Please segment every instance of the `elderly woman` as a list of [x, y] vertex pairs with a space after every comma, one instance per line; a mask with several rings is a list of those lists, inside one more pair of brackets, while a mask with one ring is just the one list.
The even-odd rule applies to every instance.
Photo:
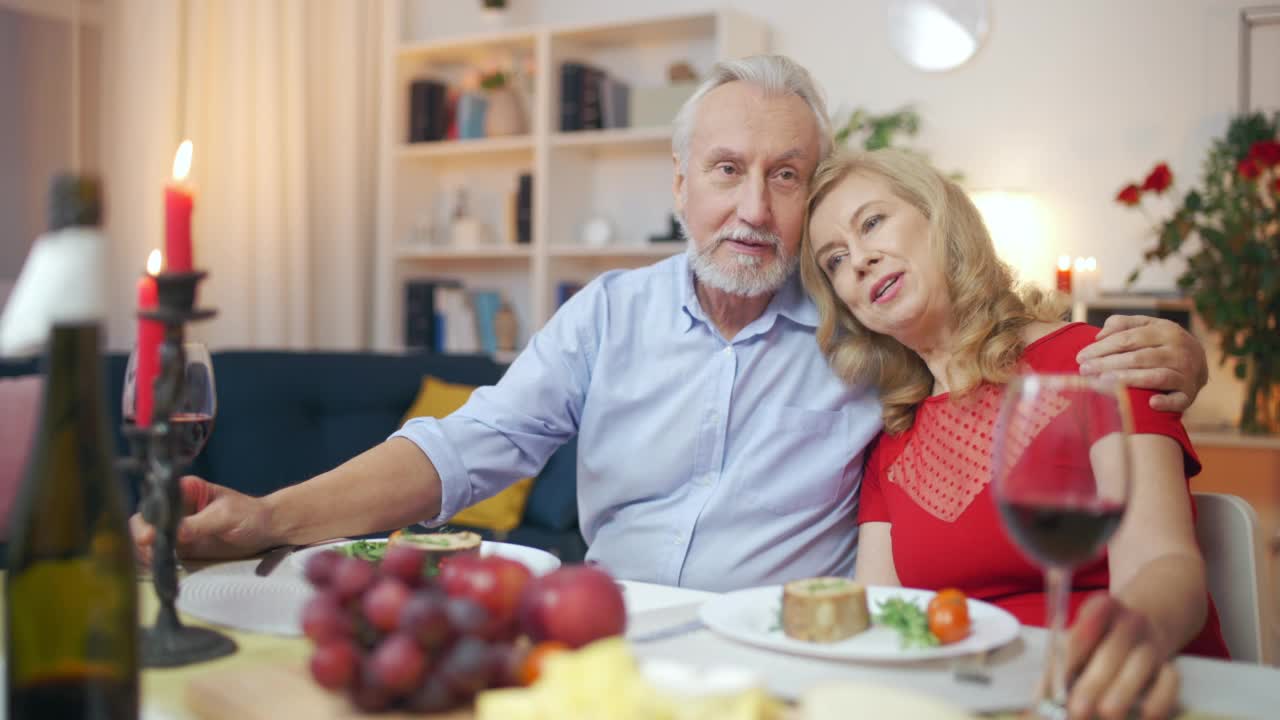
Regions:
[[[1078, 373], [1077, 353], [1096, 338], [1097, 328], [1061, 321], [1061, 302], [1035, 290], [1016, 291], [1010, 269], [999, 260], [979, 214], [964, 192], [917, 156], [890, 150], [833, 156], [818, 169], [812, 185], [801, 262], [802, 277], [820, 312], [818, 343], [835, 371], [849, 384], [876, 384], [881, 394], [885, 430], [866, 462], [859, 509], [860, 543], [855, 576], [866, 584], [930, 588], [957, 587], [973, 597], [1004, 607], [1026, 624], [1044, 624], [1045, 602], [1042, 572], [1019, 552], [1005, 534], [988, 488], [988, 473], [962, 458], [990, 457], [989, 446], [970, 454], [947, 445], [960, 414], [990, 429], [999, 402], [974, 402], [1000, 393], [1004, 384], [1020, 371]], [[1099, 559], [1074, 573], [1070, 607], [1074, 621], [1070, 642], [1075, 678], [1067, 706], [1073, 717], [1121, 717], [1132, 708], [1146, 715], [1167, 715], [1176, 703], [1177, 679], [1171, 660], [1180, 650], [1223, 657], [1227, 654], [1207, 591], [1202, 557], [1195, 541], [1188, 478], [1200, 468], [1179, 415], [1151, 410], [1149, 391], [1129, 390], [1135, 431], [1132, 499], [1126, 518]], [[923, 458], [939, 453], [962, 467], [945, 479], [967, 485], [967, 492], [942, 495]], [[985, 434], [967, 430], [966, 441]]]

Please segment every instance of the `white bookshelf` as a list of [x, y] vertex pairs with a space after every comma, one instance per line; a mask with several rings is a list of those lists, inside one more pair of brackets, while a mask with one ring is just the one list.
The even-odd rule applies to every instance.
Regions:
[[[648, 237], [666, 233], [671, 206], [671, 125], [571, 132], [560, 132], [560, 64], [568, 60], [585, 61], [636, 87], [665, 85], [668, 64], [686, 61], [702, 76], [716, 60], [767, 51], [768, 31], [758, 20], [729, 9], [603, 23], [537, 26], [417, 42], [404, 39], [400, 1], [384, 13], [382, 79], [378, 219], [375, 246], [375, 348], [389, 351], [402, 348], [404, 282], [415, 277], [456, 278], [472, 289], [500, 289], [518, 314], [522, 345], [556, 310], [556, 288], [562, 282], [584, 283], [607, 269], [643, 266], [684, 250], [683, 243], [647, 242]], [[520, 136], [418, 143], [407, 143], [408, 84], [421, 73], [447, 78], [508, 60], [532, 69], [532, 81], [525, 84], [529, 134]], [[490, 228], [495, 244], [456, 249], [424, 228], [442, 228], [443, 204], [457, 186], [466, 186], [471, 213]], [[522, 171], [533, 177], [531, 243], [518, 246], [510, 236], [504, 198]], [[580, 241], [582, 226], [592, 218], [605, 218], [614, 227], [610, 245], [589, 248]]]

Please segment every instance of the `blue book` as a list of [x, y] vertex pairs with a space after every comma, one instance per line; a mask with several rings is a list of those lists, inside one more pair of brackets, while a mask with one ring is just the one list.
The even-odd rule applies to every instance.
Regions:
[[487, 111], [487, 99], [479, 93], [465, 93], [459, 98], [458, 139], [476, 139], [485, 137], [485, 123]]
[[502, 299], [500, 293], [496, 291], [475, 291], [472, 298], [481, 350], [487, 354], [492, 355], [497, 352], [497, 342], [494, 319], [502, 303]]

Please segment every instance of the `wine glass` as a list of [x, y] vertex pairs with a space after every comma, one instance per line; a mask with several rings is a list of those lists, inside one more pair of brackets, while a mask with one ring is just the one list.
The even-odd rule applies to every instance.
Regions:
[[1065, 628], [1073, 569], [1095, 558], [1117, 528], [1127, 506], [1130, 489], [1130, 461], [1128, 445], [1131, 417], [1123, 387], [1112, 381], [1076, 375], [1029, 374], [1008, 384], [993, 434], [992, 489], [1005, 528], [1012, 540], [1045, 574], [1049, 636], [1047, 659], [1049, 681], [1048, 696], [1041, 699], [1035, 713], [1042, 718], [1066, 718], [1067, 678]]
[[[212, 430], [217, 407], [214, 375], [210, 353], [201, 342], [189, 341], [183, 344], [185, 359], [184, 384], [178, 406], [170, 413], [169, 421], [174, 427], [177, 449], [183, 464], [189, 464], [203, 449]], [[128, 359], [122, 396], [122, 414], [127, 424], [134, 424], [136, 416], [136, 372], [137, 350], [135, 346]]]

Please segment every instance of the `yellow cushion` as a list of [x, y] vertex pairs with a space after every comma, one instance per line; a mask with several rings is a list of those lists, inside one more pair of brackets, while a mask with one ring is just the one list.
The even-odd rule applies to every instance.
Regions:
[[[494, 530], [500, 532], [507, 532], [517, 527], [523, 515], [527, 499], [532, 487], [533, 478], [523, 478], [496, 495], [471, 506], [456, 514], [451, 520], [457, 524]], [[443, 418], [461, 407], [469, 398], [475, 388], [471, 386], [449, 383], [432, 376], [425, 376], [419, 392], [403, 421], [418, 417], [430, 417]]]

